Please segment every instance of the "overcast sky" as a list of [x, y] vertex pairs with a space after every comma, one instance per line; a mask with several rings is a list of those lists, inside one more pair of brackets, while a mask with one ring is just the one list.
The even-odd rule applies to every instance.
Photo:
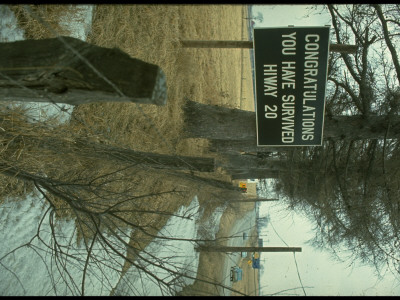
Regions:
[[[265, 246], [281, 246], [302, 247], [302, 252], [295, 254], [301, 280], [304, 287], [311, 287], [305, 289], [306, 295], [322, 295], [339, 296], [351, 295], [355, 296], [364, 295], [400, 295], [400, 287], [391, 274], [387, 274], [384, 280], [378, 281], [371, 267], [349, 267], [347, 263], [341, 263], [330, 259], [329, 254], [318, 251], [307, 245], [306, 241], [313, 237], [312, 224], [308, 222], [307, 218], [284, 209], [279, 203], [269, 203], [262, 206], [263, 211], [269, 210], [271, 222], [277, 233], [273, 230], [272, 226], [268, 226], [268, 230], [263, 237]], [[304, 295], [300, 282], [297, 272], [293, 253], [263, 253], [265, 272], [261, 278], [262, 294], [272, 294], [283, 290], [297, 288], [286, 292], [286, 295]], [[254, 5], [253, 10], [253, 16], [257, 16], [258, 12], [262, 13], [264, 22], [255, 21], [255, 27], [285, 27], [289, 25], [300, 26], [319, 26], [330, 25], [330, 18], [328, 13], [316, 16], [312, 15], [305, 17], [309, 12], [306, 5]], [[346, 252], [342, 252], [344, 257]]]

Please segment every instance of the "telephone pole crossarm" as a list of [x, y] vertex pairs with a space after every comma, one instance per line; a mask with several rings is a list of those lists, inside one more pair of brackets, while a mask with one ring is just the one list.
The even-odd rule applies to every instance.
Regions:
[[[253, 49], [253, 41], [248, 41], [226, 40], [180, 40], [182, 48], [232, 48]], [[358, 47], [355, 45], [338, 44], [330, 43], [329, 51], [332, 52], [346, 53], [350, 54], [352, 53], [356, 53]]]
[[302, 248], [300, 247], [239, 247], [221, 246], [199, 245], [200, 246], [196, 247], [196, 251], [201, 252], [302, 252]]

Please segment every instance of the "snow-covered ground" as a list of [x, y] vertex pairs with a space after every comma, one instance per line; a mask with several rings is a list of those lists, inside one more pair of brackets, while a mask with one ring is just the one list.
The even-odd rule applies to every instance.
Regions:
[[[83, 247], [77, 245], [74, 221], [57, 222], [57, 229], [58, 242], [68, 248], [68, 256], [60, 256], [56, 259], [53, 252], [45, 245], [51, 245], [54, 241], [50, 231], [48, 205], [40, 196], [31, 194], [24, 199], [6, 201], [0, 208], [0, 223], [2, 227], [0, 234], [1, 243], [0, 248], [0, 295], [8, 296], [27, 295], [33, 296], [68, 295], [79, 295], [80, 291], [86, 251]], [[115, 286], [115, 295], [140, 295], [144, 296], [171, 295], [181, 290], [183, 286], [191, 284], [196, 277], [199, 259], [199, 254], [194, 249], [194, 244], [191, 240], [198, 238], [198, 227], [201, 214], [197, 197], [194, 197], [189, 206], [180, 208], [175, 216], [171, 217], [167, 223], [158, 234], [158, 238], [148, 245], [141, 253], [142, 258], [137, 261], [138, 265], [142, 266], [143, 270], [133, 267], [120, 279], [120, 273], [122, 269], [123, 259], [117, 256], [110, 256], [98, 242], [93, 245], [93, 256], [103, 258], [108, 262], [114, 260], [112, 264], [107, 264], [99, 266], [95, 263], [89, 264], [85, 286], [85, 295], [108, 295]], [[205, 223], [218, 224], [222, 211], [220, 210]], [[152, 275], [165, 281], [166, 285], [160, 285]], [[215, 236], [218, 226], [212, 228], [211, 235]], [[123, 247], [120, 242], [114, 240], [115, 247]], [[68, 273], [63, 269], [57, 269], [64, 264]], [[39, 236], [34, 238], [38, 231], [41, 222]], [[190, 218], [183, 218], [178, 216], [190, 216]], [[161, 237], [175, 238], [165, 240]], [[149, 264], [146, 260], [150, 260], [154, 264]], [[182, 273], [192, 278], [185, 278]], [[77, 259], [70, 259], [73, 255]], [[126, 236], [130, 236], [127, 230]], [[59, 264], [55, 263], [59, 258]]]
[[[194, 244], [191, 240], [196, 239], [198, 230], [198, 220], [200, 216], [198, 199], [195, 196], [188, 207], [181, 207], [177, 214], [180, 216], [191, 215], [190, 219], [173, 216], [169, 220], [159, 233], [157, 237], [173, 237], [181, 240], [160, 239], [156, 238], [145, 249], [142, 253], [142, 258], [137, 260], [137, 264], [146, 269], [144, 271], [139, 268], [131, 267], [128, 271], [121, 279], [115, 291], [115, 295], [125, 295], [160, 296], [164, 295], [171, 296], [177, 292], [181, 291], [183, 286], [192, 284], [196, 278], [199, 259], [199, 253], [195, 251]], [[156, 280], [154, 276], [163, 280], [166, 284], [161, 284]], [[193, 278], [182, 277], [181, 274], [186, 275]], [[148, 261], [152, 261], [154, 265], [149, 265]], [[176, 272], [179, 274], [172, 274]]]
[[[48, 246], [54, 243], [50, 229], [50, 221], [49, 206], [42, 197], [32, 194], [23, 199], [16, 200], [10, 199], [0, 206], [0, 223], [2, 227], [0, 231], [0, 281], [0, 296], [40, 296], [63, 295], [79, 295], [80, 291], [86, 251], [83, 247], [79, 247], [76, 243], [75, 225], [73, 221], [59, 221], [56, 226], [57, 242], [63, 246], [68, 255], [55, 255]], [[119, 281], [119, 272], [124, 260], [120, 257], [111, 257], [116, 260], [113, 265], [102, 265], [100, 269], [95, 263], [89, 265], [87, 272], [85, 288], [85, 295], [109, 295], [111, 289]], [[111, 259], [100, 244], [96, 243], [93, 248], [93, 257]], [[58, 269], [64, 264], [65, 268]], [[119, 243], [115, 239], [113, 243]], [[73, 255], [77, 259], [72, 259]]]

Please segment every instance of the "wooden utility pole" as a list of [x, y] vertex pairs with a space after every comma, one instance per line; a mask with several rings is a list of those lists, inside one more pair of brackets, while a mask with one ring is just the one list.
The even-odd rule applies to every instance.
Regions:
[[165, 105], [167, 98], [167, 89], [165, 76], [162, 70], [157, 66], [131, 57], [117, 48], [110, 49], [93, 45], [71, 37], [60, 37], [40, 40], [25, 40], [13, 42], [0, 43], [0, 99], [4, 101], [54, 102], [76, 105], [94, 102], [131, 102], [160, 105]]
[[[253, 41], [246, 41], [224, 40], [181, 40], [182, 47], [187, 48], [236, 48], [253, 49]], [[333, 52], [346, 53], [350, 54], [351, 53], [356, 53], [357, 49], [357, 45], [334, 44], [330, 44], [329, 51]]]
[[249, 198], [247, 199], [238, 199], [228, 200], [228, 202], [264, 202], [273, 201], [277, 201], [280, 199], [276, 198]]
[[201, 252], [255, 252], [302, 252], [302, 248], [300, 247], [240, 247], [220, 246], [216, 246], [202, 245], [197, 247], [196, 246], [196, 251]]

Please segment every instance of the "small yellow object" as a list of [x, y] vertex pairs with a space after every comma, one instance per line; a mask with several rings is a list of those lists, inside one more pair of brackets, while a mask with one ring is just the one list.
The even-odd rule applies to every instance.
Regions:
[[252, 265], [252, 260], [248, 260], [248, 262], [247, 262], [249, 266]]

